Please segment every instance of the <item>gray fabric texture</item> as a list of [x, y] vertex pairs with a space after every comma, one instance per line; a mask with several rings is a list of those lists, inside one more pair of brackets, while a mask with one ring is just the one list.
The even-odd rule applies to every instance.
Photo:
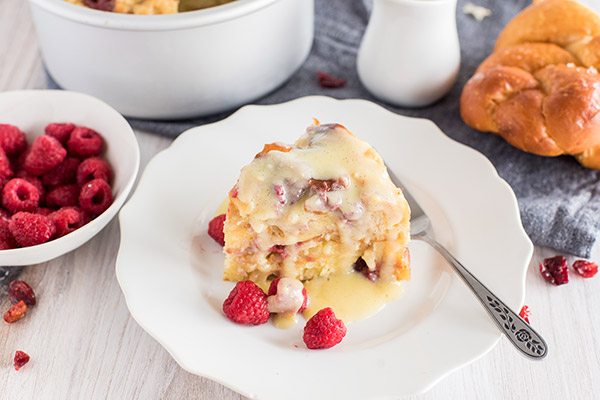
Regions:
[[[462, 13], [462, 8], [469, 0], [459, 0], [456, 13], [462, 58], [459, 78], [449, 94], [434, 105], [418, 109], [402, 109], [383, 104], [372, 97], [360, 84], [356, 70], [356, 56], [360, 41], [368, 20], [372, 0], [315, 0], [315, 40], [308, 59], [289, 81], [272, 93], [253, 103], [260, 104], [280, 103], [303, 96], [319, 94], [339, 98], [361, 98], [373, 101], [399, 114], [432, 119], [449, 137], [476, 149], [488, 157], [498, 170], [499, 175], [507, 181], [516, 193], [525, 230], [535, 244], [550, 247], [560, 251], [588, 258], [600, 230], [600, 172], [583, 168], [571, 157], [545, 158], [525, 153], [512, 147], [495, 135], [474, 130], [464, 124], [459, 115], [459, 101], [461, 89], [483, 59], [491, 53], [497, 35], [510, 19], [529, 4], [531, 0], [470, 0], [492, 10], [492, 15], [480, 22]], [[128, 120], [135, 128], [173, 137], [191, 127], [219, 120], [232, 113], [228, 112], [207, 118], [173, 121], [149, 121], [134, 119]], [[319, 86], [316, 79], [317, 69], [348, 79], [344, 88], [328, 89]], [[55, 83], [49, 78], [49, 87], [56, 87]]]

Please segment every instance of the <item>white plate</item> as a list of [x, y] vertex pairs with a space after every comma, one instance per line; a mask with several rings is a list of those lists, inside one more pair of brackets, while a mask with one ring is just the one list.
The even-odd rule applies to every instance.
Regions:
[[303, 321], [290, 330], [278, 330], [271, 323], [256, 327], [239, 326], [225, 319], [220, 307], [234, 283], [222, 281], [222, 248], [206, 235], [207, 224], [237, 178], [240, 168], [252, 160], [263, 144], [278, 141], [292, 143], [316, 117], [322, 122], [338, 122], [374, 146], [432, 217], [436, 235], [451, 251], [514, 310], [524, 302], [525, 274], [533, 248], [521, 226], [516, 199], [510, 188], [497, 174], [491, 163], [479, 153], [446, 137], [431, 121], [401, 117], [365, 100], [336, 100], [324, 97], [306, 97], [288, 103], [268, 106], [247, 106], [221, 122], [190, 129], [150, 162], [133, 197], [120, 213], [121, 245], [117, 261], [117, 276], [133, 318], [189, 372], [211, 378], [251, 398], [268, 400], [293, 399], [394, 399], [399, 396], [423, 392], [452, 371], [486, 354], [501, 337], [490, 319], [465, 286], [433, 250], [421, 242], [411, 242], [412, 280], [405, 287], [404, 296], [365, 320], [348, 324], [348, 334], [340, 345], [328, 350], [308, 350], [302, 342]]

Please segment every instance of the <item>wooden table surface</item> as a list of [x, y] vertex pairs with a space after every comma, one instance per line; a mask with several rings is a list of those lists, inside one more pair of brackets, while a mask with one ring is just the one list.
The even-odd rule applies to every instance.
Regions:
[[[4, 268], [0, 270], [0, 311], [10, 308], [6, 293], [8, 282], [17, 277], [26, 281], [36, 290], [39, 302], [24, 319], [14, 324], [0, 323], [0, 399], [239, 399], [244, 397], [210, 380], [190, 374], [183, 370], [158, 343], [142, 330], [130, 316], [114, 273], [115, 261], [119, 245], [119, 225], [116, 218], [100, 234], [78, 249], [53, 261], [23, 268]], [[541, 259], [555, 254], [553, 250], [536, 248], [528, 273], [526, 302], [532, 310], [531, 321], [549, 343], [549, 356], [542, 362], [532, 362], [519, 355], [504, 338], [484, 357], [451, 374], [417, 399], [600, 399], [600, 276], [586, 280], [574, 276], [568, 285], [554, 287], [543, 281], [536, 268]], [[45, 84], [41, 58], [27, 2], [23, 0], [0, 0], [0, 91], [19, 89], [43, 88]], [[141, 172], [151, 157], [171, 143], [170, 139], [137, 131], [142, 157]], [[30, 363], [17, 372], [11, 365], [15, 350], [23, 350], [31, 355]]]

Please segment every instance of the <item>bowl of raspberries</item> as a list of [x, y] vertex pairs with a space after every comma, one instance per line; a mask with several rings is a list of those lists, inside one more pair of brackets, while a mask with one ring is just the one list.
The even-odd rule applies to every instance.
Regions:
[[139, 147], [131, 127], [119, 113], [98, 99], [80, 93], [64, 91], [33, 91], [0, 92], [0, 266], [26, 265], [44, 262], [64, 254], [78, 247], [93, 237], [116, 215], [132, 188], [139, 168]]

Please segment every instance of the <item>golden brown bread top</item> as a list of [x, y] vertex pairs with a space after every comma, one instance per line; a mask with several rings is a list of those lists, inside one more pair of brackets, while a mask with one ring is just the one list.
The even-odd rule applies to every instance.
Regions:
[[525, 151], [545, 156], [556, 156], [562, 154], [576, 155], [579, 162], [588, 167], [600, 169], [600, 76], [596, 68], [600, 67], [600, 17], [591, 10], [572, 0], [545, 0], [528, 7], [512, 19], [499, 35], [494, 51], [479, 67], [474, 75], [465, 85], [461, 98], [461, 114], [465, 122], [476, 129], [497, 133], [512, 145]]

